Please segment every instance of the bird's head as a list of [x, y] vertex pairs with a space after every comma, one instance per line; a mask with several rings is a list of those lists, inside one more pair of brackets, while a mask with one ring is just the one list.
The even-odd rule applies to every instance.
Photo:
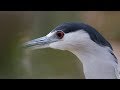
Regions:
[[69, 22], [67, 23], [63, 23], [59, 25], [55, 28], [49, 33], [46, 36], [42, 37], [29, 41], [25, 43], [25, 46], [30, 47], [34, 49], [47, 48], [52, 48], [56, 49], [72, 51], [73, 50], [77, 50], [79, 48], [84, 50], [88, 48], [89, 47], [93, 46], [94, 48], [94, 45], [103, 46], [101, 47], [107, 46], [111, 48], [112, 49], [111, 45], [103, 38], [101, 34], [97, 32], [94, 28], [88, 25], [83, 23]]

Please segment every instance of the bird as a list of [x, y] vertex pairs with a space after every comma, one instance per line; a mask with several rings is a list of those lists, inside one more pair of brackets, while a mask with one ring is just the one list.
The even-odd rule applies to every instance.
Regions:
[[111, 45], [100, 33], [95, 28], [88, 24], [81, 22], [64, 22], [60, 24], [53, 29], [46, 35], [45, 36], [36, 38], [25, 42], [24, 45], [25, 47], [30, 48], [33, 50], [38, 49], [49, 48], [68, 51], [74, 54], [81, 62], [83, 66], [83, 72], [85, 76], [85, 79], [119, 79], [120, 77], [119, 62], [117, 58], [114, 53], [114, 51]]

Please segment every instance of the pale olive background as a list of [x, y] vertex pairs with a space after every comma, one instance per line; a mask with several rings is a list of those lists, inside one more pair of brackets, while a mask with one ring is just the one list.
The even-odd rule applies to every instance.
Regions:
[[64, 22], [82, 22], [87, 23], [95, 28], [110, 42], [120, 42], [120, 12], [118, 11], [0, 11], [0, 78], [14, 79], [18, 78], [23, 79], [23, 78], [42, 79], [84, 79], [84, 76], [81, 62], [80, 62], [76, 56], [71, 53], [67, 51], [63, 51], [51, 49], [43, 49], [32, 51], [30, 51], [22, 47], [22, 44], [26, 41], [46, 35], [48, 33], [58, 25]]

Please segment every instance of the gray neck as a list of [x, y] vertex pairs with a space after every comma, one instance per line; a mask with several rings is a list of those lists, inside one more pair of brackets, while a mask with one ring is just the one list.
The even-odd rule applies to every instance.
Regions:
[[116, 77], [115, 70], [117, 67], [117, 63], [115, 62], [115, 58], [110, 54], [106, 48], [102, 48], [100, 49], [90, 50], [86, 51], [80, 50], [79, 49], [75, 51], [72, 51], [73, 55], [74, 54], [79, 58], [83, 65], [83, 69], [84, 73], [86, 79], [115, 79]]

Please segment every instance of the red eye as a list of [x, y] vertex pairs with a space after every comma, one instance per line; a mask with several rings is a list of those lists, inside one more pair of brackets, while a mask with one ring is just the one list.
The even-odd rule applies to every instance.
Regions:
[[62, 39], [64, 35], [64, 32], [61, 31], [57, 31], [56, 35], [57, 35], [59, 39]]

